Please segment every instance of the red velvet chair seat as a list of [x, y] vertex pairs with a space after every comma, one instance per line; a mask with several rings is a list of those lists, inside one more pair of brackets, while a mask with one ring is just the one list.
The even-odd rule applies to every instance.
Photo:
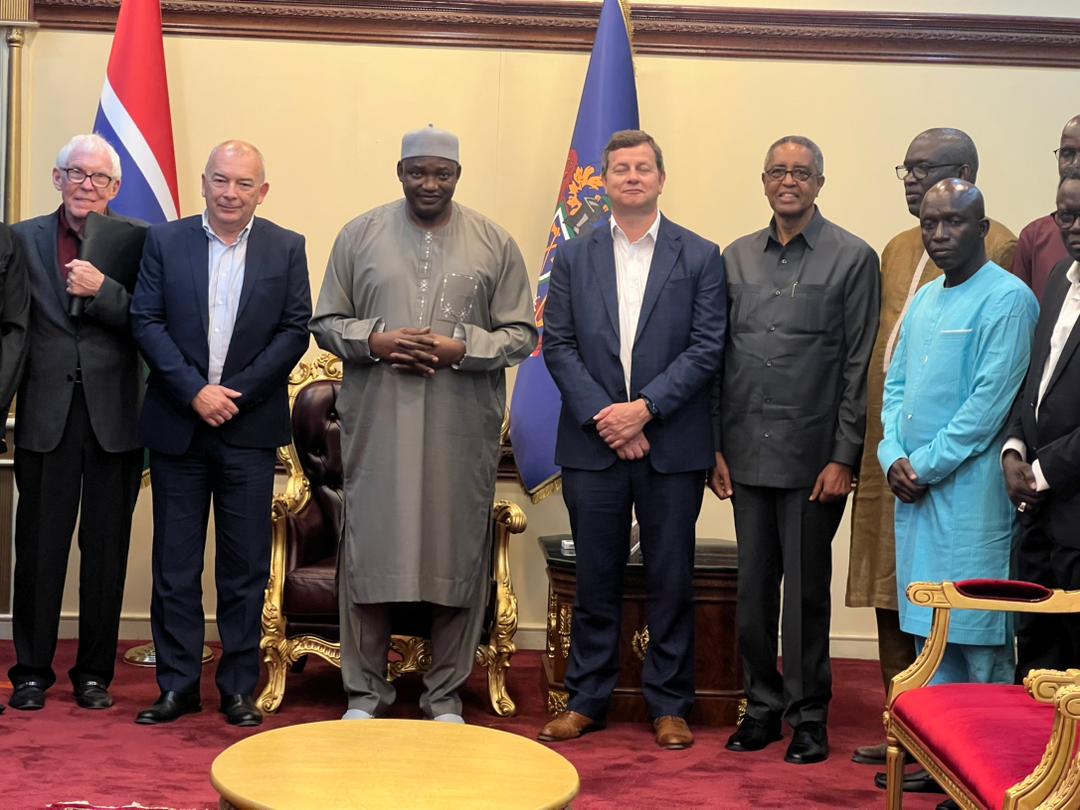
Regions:
[[1027, 777], [1039, 764], [1051, 735], [1055, 716], [1055, 706], [1034, 701], [1023, 686], [974, 684], [951, 684], [920, 688], [901, 694], [891, 706], [892, 719], [909, 731], [937, 761], [939, 765], [970, 791], [985, 808], [1001, 808], [1006, 790]]

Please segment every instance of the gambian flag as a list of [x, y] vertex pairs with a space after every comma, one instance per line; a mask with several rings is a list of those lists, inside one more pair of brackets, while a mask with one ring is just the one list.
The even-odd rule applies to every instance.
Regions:
[[[110, 204], [110, 209], [122, 215], [155, 224], [178, 219], [179, 211], [177, 178], [163, 42], [160, 0], [122, 0], [115, 34], [94, 127], [118, 152], [121, 160], [122, 179], [119, 194]], [[144, 459], [144, 486], [148, 483], [147, 465]]]
[[114, 146], [120, 155], [122, 167], [122, 181], [119, 194], [109, 207], [117, 213], [153, 224], [176, 220], [179, 208], [173, 138], [162, 34], [160, 0], [122, 0], [118, 21], [94, 129]]
[[618, 0], [604, 0], [554, 215], [538, 280], [535, 316], [541, 338], [536, 350], [518, 369], [511, 403], [510, 436], [516, 464], [525, 488], [535, 503], [559, 488], [560, 469], [554, 463], [556, 429], [562, 400], [541, 354], [544, 321], [543, 316], [554, 253], [560, 243], [580, 235], [608, 219], [610, 211], [600, 171], [602, 152], [613, 132], [640, 127], [630, 37], [629, 10]]

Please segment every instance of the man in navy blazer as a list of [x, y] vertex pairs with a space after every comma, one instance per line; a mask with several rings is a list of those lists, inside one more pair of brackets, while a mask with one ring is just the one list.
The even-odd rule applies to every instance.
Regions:
[[262, 155], [249, 143], [229, 140], [212, 150], [202, 177], [205, 214], [150, 228], [131, 310], [133, 334], [151, 370], [138, 435], [149, 450], [154, 514], [152, 624], [161, 697], [136, 717], [141, 725], [167, 722], [200, 709], [199, 686], [203, 637], [201, 579], [208, 515], [213, 500], [216, 530], [217, 621], [223, 649], [216, 677], [223, 712], [231, 725], [257, 725], [262, 719], [252, 697], [258, 679], [261, 606], [269, 572], [272, 491], [276, 448], [291, 441], [287, 385], [289, 373], [308, 346], [307, 323], [312, 313], [304, 237], [253, 215], [269, 190]]
[[602, 172], [613, 213], [611, 222], [560, 246], [555, 256], [545, 308], [544, 357], [563, 399], [557, 438], [556, 462], [562, 466], [563, 489], [575, 542], [578, 588], [574, 608], [570, 659], [565, 678], [570, 704], [540, 731], [540, 740], [560, 742], [601, 726], [619, 673], [618, 648], [622, 574], [628, 557], [632, 507], [636, 511], [646, 572], [649, 643], [643, 671], [643, 694], [653, 720], [657, 744], [665, 748], [686, 748], [694, 741], [686, 720], [694, 699], [693, 665], [694, 645], [692, 593], [696, 524], [708, 471], [715, 460], [710, 411], [710, 382], [721, 366], [726, 324], [725, 267], [718, 247], [661, 216], [656, 203], [666, 180], [661, 149], [647, 133], [630, 130], [616, 133], [603, 151]]
[[[1080, 167], [1069, 168], [1063, 175], [1057, 193], [1057, 207], [1053, 215], [1069, 257], [1055, 265], [1046, 282], [1039, 319], [1033, 339], [1029, 370], [1013, 408], [1002, 453], [1002, 465], [1010, 498], [1019, 510], [1020, 533], [1015, 548], [1017, 577], [1053, 588], [1080, 589], [1080, 537], [1075, 529], [1080, 522], [1080, 352], [1080, 198]], [[1080, 623], [1075, 616], [1060, 614], [1017, 614], [1017, 680], [1023, 679], [1031, 668], [1074, 668], [1080, 660]]]

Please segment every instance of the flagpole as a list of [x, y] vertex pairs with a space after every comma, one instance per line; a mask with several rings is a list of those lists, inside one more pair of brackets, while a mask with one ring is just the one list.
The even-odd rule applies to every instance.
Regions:
[[3, 213], [5, 223], [12, 224], [19, 220], [21, 215], [22, 167], [21, 159], [23, 96], [23, 47], [25, 43], [25, 30], [36, 28], [37, 24], [31, 20], [30, 0], [0, 0], [0, 25], [6, 27], [5, 41], [8, 53], [8, 77], [6, 88], [5, 148], [4, 153], [4, 190]]

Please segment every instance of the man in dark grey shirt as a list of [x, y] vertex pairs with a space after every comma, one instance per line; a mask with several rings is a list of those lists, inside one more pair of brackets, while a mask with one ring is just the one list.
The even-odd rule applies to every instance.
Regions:
[[[736, 240], [723, 254], [728, 271], [730, 313], [724, 372], [716, 387], [714, 414], [718, 452], [710, 484], [720, 498], [732, 497], [739, 552], [738, 627], [748, 702], [745, 719], [726, 745], [734, 751], [758, 750], [779, 738], [782, 717], [796, 729], [785, 759], [798, 764], [822, 761], [829, 754], [825, 721], [832, 688], [829, 655], [831, 541], [840, 522], [862, 450], [866, 407], [866, 372], [878, 325], [880, 288], [879, 258], [865, 242], [823, 218], [814, 202], [824, 183], [822, 151], [809, 139], [790, 135], [777, 141], [768, 151], [761, 180], [774, 215], [769, 227]], [[777, 630], [781, 578], [784, 582], [783, 676], [777, 671]]]

